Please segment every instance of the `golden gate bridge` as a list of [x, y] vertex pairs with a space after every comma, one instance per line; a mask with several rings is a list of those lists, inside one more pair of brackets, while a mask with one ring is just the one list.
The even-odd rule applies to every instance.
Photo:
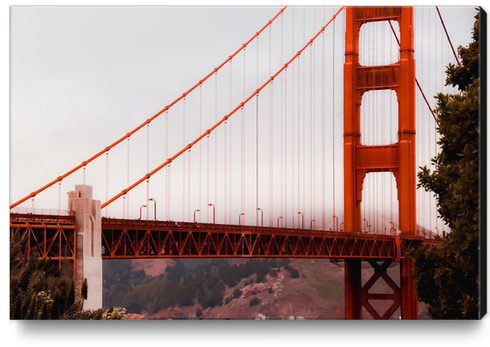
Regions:
[[[387, 7], [359, 8], [347, 7], [314, 9], [284, 7], [235, 51], [174, 100], [133, 129], [68, 171], [11, 204], [11, 234], [20, 229], [27, 240], [27, 253], [34, 250], [61, 263], [68, 260], [76, 279], [81, 271], [76, 264], [89, 263], [88, 256], [104, 258], [215, 257], [320, 257], [346, 260], [346, 318], [359, 318], [362, 306], [375, 318], [388, 318], [400, 306], [403, 319], [417, 318], [413, 288], [406, 250], [422, 243], [428, 244], [445, 226], [437, 217], [435, 201], [429, 194], [415, 189], [415, 168], [428, 164], [437, 151], [437, 133], [430, 99], [436, 92], [451, 90], [443, 85], [443, 67], [457, 59], [438, 8]], [[367, 293], [377, 278], [386, 277], [386, 267], [393, 261], [402, 263], [403, 284], [388, 295]], [[100, 205], [87, 205], [85, 222], [80, 222], [74, 205], [77, 199], [92, 199], [92, 189], [95, 196], [103, 196]], [[360, 284], [360, 265], [362, 260], [369, 261], [376, 271], [366, 288]], [[380, 316], [369, 304], [369, 300], [392, 300], [392, 308]], [[82, 237], [81, 232], [100, 218], [100, 240], [93, 234], [96, 227], [90, 227], [92, 235]], [[65, 203], [61, 193], [79, 183]], [[40, 214], [38, 204], [45, 206], [44, 198], [52, 209]]]

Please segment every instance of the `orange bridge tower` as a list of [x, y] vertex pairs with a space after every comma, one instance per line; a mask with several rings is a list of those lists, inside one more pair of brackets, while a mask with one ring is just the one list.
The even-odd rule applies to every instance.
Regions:
[[[416, 128], [415, 115], [415, 71], [414, 46], [413, 7], [347, 7], [346, 14], [345, 63], [344, 68], [344, 204], [345, 232], [360, 232], [362, 227], [361, 208], [363, 181], [368, 173], [377, 172], [392, 172], [396, 180], [399, 205], [399, 227], [401, 235], [415, 236], [416, 226], [416, 189], [415, 132]], [[370, 283], [381, 277], [394, 289], [393, 295], [381, 298], [381, 294], [368, 294], [369, 287], [361, 287], [361, 259], [345, 260], [345, 294], [347, 319], [360, 319], [363, 305], [375, 318], [388, 318], [397, 307], [401, 308], [402, 319], [416, 319], [418, 315], [410, 258], [401, 259], [401, 268], [400, 289], [386, 275], [387, 265], [378, 266], [375, 262], [371, 262], [376, 271], [374, 280], [365, 284]], [[363, 94], [368, 91], [388, 89], [396, 92], [398, 104], [398, 142], [393, 144], [370, 146], [361, 144], [360, 110]], [[359, 62], [359, 37], [361, 26], [371, 21], [398, 21], [400, 32], [400, 50], [399, 61], [391, 65], [361, 66]], [[376, 299], [389, 299], [394, 301], [393, 309], [382, 316], [377, 316], [368, 302], [369, 298]]]

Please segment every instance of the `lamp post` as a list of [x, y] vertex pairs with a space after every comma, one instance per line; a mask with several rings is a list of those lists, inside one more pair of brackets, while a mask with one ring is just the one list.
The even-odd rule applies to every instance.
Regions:
[[216, 212], [215, 205], [213, 203], [209, 203], [208, 206], [208, 207], [211, 206], [213, 207], [213, 224], [217, 223], [216, 222]]
[[194, 212], [194, 223], [196, 223], [196, 213], [201, 211], [199, 210], [201, 209], [196, 209]]
[[342, 225], [344, 225], [344, 223], [343, 221], [340, 225], [340, 227], [339, 231], [342, 231]]
[[142, 217], [142, 208], [146, 208], [148, 206], [146, 205], [141, 205], [140, 208], [140, 219], [139, 217], [140, 221]]
[[392, 227], [390, 229], [390, 234], [393, 234], [394, 228], [394, 223], [393, 222], [389, 222], [390, 225], [391, 223]]
[[279, 227], [279, 220], [284, 218], [281, 216], [277, 218], [277, 227]]
[[313, 230], [313, 223], [317, 221], [314, 219], [313, 218], [310, 222], [310, 230]]
[[153, 198], [149, 198], [148, 201], [152, 201], [154, 206], [154, 220], [158, 219], [156, 217], [156, 200]]
[[245, 214], [246, 213], [241, 212], [243, 213], [240, 213], [239, 218], [239, 225], [243, 225], [241, 224], [242, 222], [241, 221], [242, 217], [241, 219], [242, 215], [244, 218]]
[[298, 226], [299, 224], [299, 215], [303, 216], [302, 217], [302, 229], [304, 229], [304, 214], [301, 212], [297, 212], [298, 216]]
[[[369, 223], [367, 219], [363, 219], [361, 220], [366, 222], [366, 229], [370, 228], [369, 227]], [[360, 232], [365, 232], [363, 230]]]
[[334, 215], [332, 216], [333, 220], [333, 230], [336, 231], [337, 231], [338, 227], [338, 217], [337, 217]]
[[[256, 208], [258, 209], [256, 210], [261, 212], [261, 226], [263, 226], [263, 212], [262, 208], [258, 207], [260, 208]], [[258, 221], [257, 219], [257, 223], [258, 225]]]

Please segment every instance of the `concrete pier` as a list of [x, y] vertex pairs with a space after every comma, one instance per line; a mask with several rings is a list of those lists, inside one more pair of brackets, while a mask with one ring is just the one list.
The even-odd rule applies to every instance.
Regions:
[[83, 280], [87, 277], [88, 289], [88, 295], [87, 299], [84, 303], [84, 309], [97, 309], [102, 308], [102, 267], [101, 244], [101, 205], [100, 200], [92, 200], [92, 186], [84, 185], [75, 185], [75, 190], [68, 192], [68, 209], [74, 212], [77, 231], [76, 248], [75, 275], [75, 287], [77, 299], [81, 299], [81, 288]]

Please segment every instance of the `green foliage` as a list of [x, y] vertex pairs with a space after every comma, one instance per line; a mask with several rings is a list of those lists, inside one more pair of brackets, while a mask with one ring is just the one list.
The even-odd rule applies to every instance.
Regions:
[[288, 258], [279, 258], [277, 261], [277, 267], [282, 267], [286, 268], [288, 267], [290, 263], [290, 259]]
[[165, 273], [167, 278], [172, 281], [176, 282], [180, 280], [181, 278], [185, 276], [186, 272], [186, 270], [185, 266], [181, 261], [177, 261], [175, 266], [168, 266], [166, 269]]
[[273, 291], [272, 287], [269, 287], [268, 289], [268, 293], [271, 294]]
[[448, 95], [440, 94], [436, 95], [437, 105], [435, 111], [441, 151], [432, 161], [436, 168], [432, 173], [425, 165], [418, 174], [419, 182], [418, 187], [434, 193], [437, 200], [439, 214], [449, 227], [452, 232], [443, 234], [441, 247], [421, 248], [411, 253], [414, 260], [414, 274], [417, 281], [417, 291], [420, 300], [429, 304], [429, 314], [436, 319], [478, 319], [479, 301], [479, 270], [478, 266], [479, 244], [480, 197], [479, 192], [479, 136], [480, 132], [479, 113], [479, 97], [480, 91], [478, 42], [479, 36], [479, 12], [473, 30], [473, 40], [467, 48], [459, 47], [458, 51], [461, 58], [461, 65], [457, 66], [450, 64], [446, 71], [447, 76], [446, 85], [452, 84], [460, 89], [460, 94]]
[[189, 306], [199, 303], [203, 309], [229, 303], [234, 298], [241, 298], [242, 292], [239, 288], [235, 289], [231, 297], [224, 298], [226, 286], [232, 288], [245, 278], [242, 286], [266, 280], [266, 275], [276, 276], [280, 265], [289, 265], [289, 259], [285, 258], [278, 260], [266, 258], [262, 259], [250, 259], [243, 263], [232, 265], [225, 259], [213, 259], [194, 268], [187, 268], [185, 261], [177, 261], [174, 266], [167, 267], [165, 274], [157, 277], [147, 276], [143, 270], [135, 271], [130, 260], [103, 260], [104, 306], [120, 306], [127, 307], [129, 313], [141, 313], [146, 310], [149, 314], [153, 314], [162, 309], [177, 306]]
[[291, 268], [290, 272], [291, 274], [291, 278], [299, 278], [299, 270], [294, 268]]
[[86, 277], [82, 283], [81, 292], [82, 299], [87, 300], [88, 294], [88, 283]]
[[242, 296], [242, 291], [240, 289], [236, 289], [232, 294], [233, 298], [240, 298], [241, 294]]
[[196, 311], [196, 317], [198, 317], [198, 318], [202, 316], [203, 312], [199, 307]]
[[259, 305], [260, 301], [261, 300], [256, 297], [254, 297], [250, 300], [249, 305], [250, 306], [255, 306]]
[[121, 312], [117, 315], [104, 315], [103, 309], [95, 310], [83, 310], [83, 300], [88, 296], [88, 284], [86, 278], [83, 282], [81, 292], [82, 300], [76, 300], [74, 281], [70, 278], [63, 276], [61, 271], [56, 268], [48, 259], [40, 260], [38, 252], [33, 252], [28, 261], [21, 257], [21, 247], [20, 236], [16, 233], [10, 243], [10, 319], [33, 319], [37, 320], [58, 319], [123, 319], [126, 315]]

